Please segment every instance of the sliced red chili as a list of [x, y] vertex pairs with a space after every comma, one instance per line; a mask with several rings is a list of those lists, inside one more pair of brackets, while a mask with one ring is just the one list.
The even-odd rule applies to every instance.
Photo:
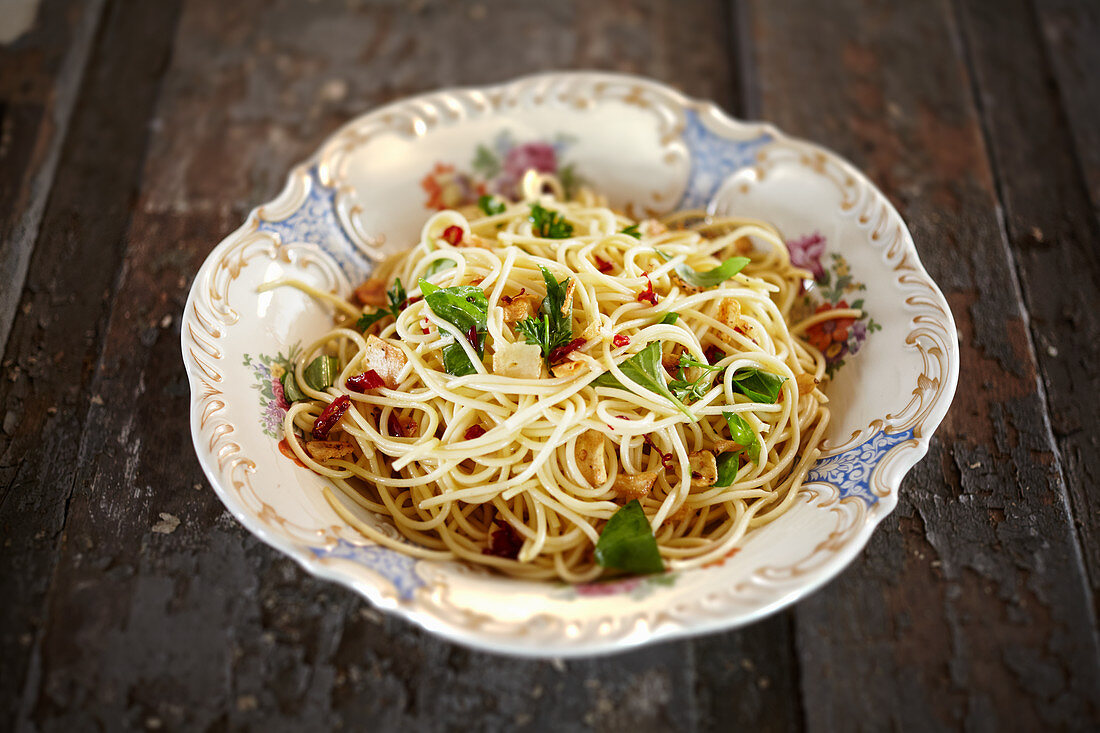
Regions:
[[317, 440], [326, 440], [332, 428], [336, 425], [351, 406], [350, 398], [345, 395], [341, 395], [327, 405], [315, 421], [312, 431], [313, 438]]
[[523, 540], [515, 529], [506, 521], [498, 517], [493, 521], [498, 528], [489, 532], [489, 546], [483, 550], [483, 554], [512, 559], [516, 559], [523, 544]]
[[381, 387], [385, 384], [383, 379], [375, 370], [371, 369], [363, 373], [348, 378], [345, 383], [347, 390], [358, 393], [364, 393], [372, 389], [376, 389]]
[[415, 422], [409, 421], [407, 422], [398, 417], [395, 412], [391, 412], [388, 421], [388, 426], [391, 437], [411, 437], [414, 435], [416, 426]]
[[613, 336], [612, 342], [615, 347], [624, 347], [630, 345], [630, 338], [622, 334], [617, 334]]
[[471, 325], [470, 329], [465, 334], [467, 339], [471, 345], [475, 350], [478, 350], [479, 346], [478, 334], [477, 333], [476, 325]]
[[596, 263], [597, 268], [601, 273], [605, 273], [610, 271], [613, 269], [613, 265], [597, 255], [594, 255], [595, 265]]
[[653, 285], [648, 276], [648, 273], [642, 272], [648, 282], [646, 288], [638, 294], [637, 298], [638, 302], [648, 302], [654, 305], [658, 305], [658, 298], [654, 290]]
[[704, 354], [709, 364], [713, 365], [725, 357], [725, 353], [717, 346], [710, 346], [705, 350]]
[[520, 291], [513, 296], [502, 295], [499, 300], [506, 305], [510, 305], [515, 299], [521, 297], [525, 292], [525, 288], [521, 288]]
[[551, 365], [555, 365], [561, 362], [571, 353], [585, 344], [586, 340], [583, 338], [577, 338], [564, 345], [554, 348], [549, 355], [549, 360]]
[[486, 430], [480, 425], [475, 424], [466, 430], [464, 436], [466, 440], [472, 440], [482, 436], [486, 433]]
[[452, 225], [443, 230], [442, 237], [443, 239], [453, 246], [456, 246], [463, 241], [464, 233], [462, 228], [456, 225]]
[[642, 435], [645, 445], [649, 446], [651, 450], [659, 455], [661, 459], [662, 466], [667, 469], [671, 467], [673, 460], [673, 455], [670, 453], [664, 453], [659, 449], [648, 435]]

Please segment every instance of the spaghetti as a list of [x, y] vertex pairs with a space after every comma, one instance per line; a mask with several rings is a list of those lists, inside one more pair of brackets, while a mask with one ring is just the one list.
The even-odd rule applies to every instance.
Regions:
[[[439, 211], [425, 222], [418, 245], [383, 262], [357, 293], [368, 305], [360, 307], [297, 282], [285, 281], [329, 301], [336, 309], [336, 326], [302, 350], [290, 379], [284, 436], [300, 462], [331, 482], [324, 495], [343, 518], [372, 541], [421, 558], [459, 559], [529, 579], [593, 580], [609, 568], [635, 572], [694, 567], [721, 560], [736, 549], [748, 530], [773, 521], [789, 509], [818, 449], [829, 415], [820, 383], [825, 377], [825, 358], [796, 335], [805, 326], [788, 322], [807, 272], [794, 267], [775, 228], [754, 220], [709, 218], [690, 211], [639, 223], [615, 212], [589, 191], [567, 202], [555, 178], [528, 172], [519, 202], [483, 197], [479, 208]], [[364, 521], [353, 505], [393, 525], [397, 534]], [[631, 552], [658, 558], [656, 566], [631, 559]]]

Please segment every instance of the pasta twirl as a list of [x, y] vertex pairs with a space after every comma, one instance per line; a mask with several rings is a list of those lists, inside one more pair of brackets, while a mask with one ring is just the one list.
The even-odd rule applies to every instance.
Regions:
[[[325, 496], [344, 517], [369, 539], [424, 558], [456, 558], [531, 579], [592, 580], [605, 571], [611, 552], [596, 553], [610, 518], [637, 499], [664, 568], [690, 568], [722, 559], [736, 549], [748, 530], [776, 519], [791, 506], [828, 423], [822, 354], [795, 336], [789, 317], [806, 272], [792, 266], [776, 229], [755, 220], [707, 218], [688, 212], [640, 223], [614, 211], [588, 191], [566, 202], [554, 178], [528, 173], [520, 202], [483, 198], [481, 209], [438, 212], [426, 221], [418, 244], [382, 264], [358, 294], [371, 305], [362, 308], [335, 298], [336, 326], [302, 351], [292, 375], [301, 397], [288, 411], [282, 428], [298, 459], [332, 483]], [[401, 539], [359, 520], [333, 492], [392, 523]], [[350, 404], [327, 434], [315, 429], [323, 412], [344, 396]], [[318, 357], [333, 358], [330, 385], [316, 379]]]

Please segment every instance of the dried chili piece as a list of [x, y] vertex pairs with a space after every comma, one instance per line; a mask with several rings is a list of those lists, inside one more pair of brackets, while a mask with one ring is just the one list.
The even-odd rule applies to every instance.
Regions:
[[373, 369], [370, 369], [365, 372], [348, 378], [345, 383], [347, 389], [353, 392], [360, 393], [364, 393], [369, 390], [379, 388], [385, 385], [383, 378]]
[[489, 547], [483, 549], [483, 554], [512, 559], [516, 559], [523, 544], [523, 540], [515, 529], [504, 519], [497, 517], [493, 522], [498, 528], [489, 532]]
[[482, 436], [487, 432], [481, 425], [477, 425], [475, 424], [467, 429], [464, 434], [465, 440], [472, 440]]
[[583, 346], [586, 341], [583, 337], [572, 340], [566, 344], [557, 347], [551, 350], [548, 359], [551, 365], [557, 364], [563, 361], [569, 354]]
[[630, 345], [630, 338], [622, 334], [617, 334], [613, 336], [612, 342], [615, 347], [624, 347]]
[[613, 265], [597, 255], [594, 255], [595, 263], [599, 272], [604, 273], [611, 271], [613, 269]]
[[662, 466], [667, 469], [671, 467], [673, 462], [673, 457], [672, 453], [666, 453], [662, 451], [657, 447], [648, 434], [642, 436], [645, 445], [649, 446], [651, 450], [659, 455], [661, 459]]
[[332, 428], [336, 425], [351, 406], [350, 398], [342, 394], [327, 405], [315, 421], [312, 431], [313, 438], [317, 440], [326, 440]]
[[642, 272], [647, 281], [647, 286], [643, 291], [638, 294], [637, 298], [638, 302], [648, 302], [654, 305], [658, 305], [658, 297], [654, 290], [653, 285], [646, 272]]
[[442, 236], [443, 239], [453, 246], [458, 246], [463, 241], [464, 235], [463, 229], [455, 224], [444, 229]]

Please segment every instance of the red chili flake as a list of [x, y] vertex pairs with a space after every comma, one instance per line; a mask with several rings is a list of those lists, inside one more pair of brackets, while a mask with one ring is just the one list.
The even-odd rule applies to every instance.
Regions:
[[466, 430], [464, 436], [466, 440], [473, 440], [484, 435], [487, 431], [480, 425], [475, 424]]
[[549, 360], [551, 365], [555, 365], [561, 362], [571, 353], [579, 348], [587, 342], [584, 338], [577, 338], [564, 345], [554, 348], [549, 355]]
[[391, 412], [388, 421], [388, 426], [391, 436], [396, 437], [412, 437], [415, 433], [416, 423], [412, 421], [407, 422], [398, 417], [395, 412]]
[[483, 549], [483, 554], [512, 559], [516, 559], [523, 544], [523, 540], [515, 529], [506, 521], [497, 516], [493, 522], [498, 528], [489, 532], [489, 547]]
[[364, 393], [372, 389], [376, 389], [384, 386], [384, 380], [375, 370], [371, 369], [361, 374], [350, 377], [346, 380], [346, 388], [353, 392], [360, 393]]
[[427, 322], [422, 322], [422, 331], [424, 335], [430, 334], [430, 330], [429, 325]]
[[525, 288], [521, 288], [521, 290], [513, 296], [502, 295], [499, 300], [506, 305], [510, 304], [517, 298], [521, 297], [525, 292]]
[[594, 255], [595, 262], [598, 270], [602, 273], [610, 272], [613, 268], [613, 265], [600, 257], [598, 255]]
[[615, 417], [622, 420], [629, 420], [630, 418], [626, 416], [618, 415], [615, 416]]
[[462, 228], [456, 225], [453, 225], [448, 227], [443, 231], [442, 236], [443, 239], [453, 246], [457, 246], [463, 241], [464, 233]]
[[613, 336], [612, 342], [615, 347], [624, 347], [630, 345], [630, 339], [626, 336], [621, 334], [617, 334]]
[[341, 395], [327, 405], [315, 421], [312, 431], [313, 438], [317, 440], [325, 440], [332, 429], [344, 415], [351, 405], [350, 398], [345, 395]]
[[654, 290], [653, 285], [648, 276], [648, 273], [643, 272], [643, 276], [645, 276], [647, 281], [647, 288], [637, 295], [638, 302], [648, 302], [654, 305], [658, 305], [658, 298]]
[[475, 350], [478, 348], [478, 337], [477, 332], [476, 325], [471, 325], [470, 329], [466, 332], [465, 336]]
[[673, 461], [673, 457], [672, 453], [664, 453], [659, 449], [648, 435], [642, 435], [645, 445], [649, 446], [651, 450], [657, 453], [661, 459], [662, 466], [667, 469], [671, 467]]
[[725, 357], [725, 353], [717, 346], [710, 346], [705, 350], [704, 354], [709, 364], [713, 365]]

